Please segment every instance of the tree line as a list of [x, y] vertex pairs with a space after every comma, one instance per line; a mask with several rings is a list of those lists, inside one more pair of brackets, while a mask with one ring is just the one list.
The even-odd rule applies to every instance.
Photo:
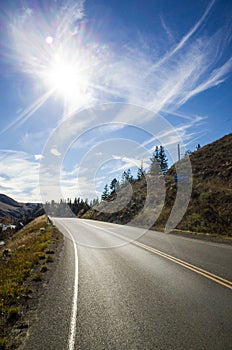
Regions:
[[[146, 172], [143, 165], [143, 160], [140, 167], [138, 168], [136, 177], [134, 178], [132, 174], [130, 169], [127, 169], [129, 170], [123, 172], [121, 179], [121, 181], [119, 181], [115, 178], [111, 181], [109, 185], [107, 184], [105, 185], [101, 198], [103, 200], [107, 200], [110, 195], [114, 193], [118, 190], [123, 187], [128, 183], [132, 183], [138, 180], [141, 180], [146, 174]], [[148, 172], [152, 175], [163, 175], [167, 172], [168, 168], [168, 161], [164, 147], [162, 145], [160, 146], [156, 146], [151, 158], [150, 159], [150, 164]]]
[[[57, 203], [54, 199], [44, 204], [44, 208], [47, 214], [52, 216], [63, 217], [70, 217], [72, 212], [76, 216], [81, 216], [91, 208], [99, 204], [99, 199], [95, 197], [92, 201], [85, 200], [79, 197], [75, 197], [73, 201], [69, 198], [65, 199], [60, 199]], [[146, 174], [142, 160], [140, 168], [138, 168], [136, 177], [133, 176], [130, 169], [127, 170], [122, 173], [121, 181], [119, 181], [115, 178], [108, 184], [105, 185], [103, 192], [101, 196], [101, 200], [107, 200], [110, 195], [126, 185], [128, 183], [132, 183], [143, 178]], [[159, 174], [161, 175], [166, 173], [168, 169], [168, 162], [164, 147], [162, 146], [156, 146], [155, 150], [150, 160], [150, 166], [148, 172], [153, 175], [154, 174]]]
[[69, 217], [70, 215], [70, 211], [76, 216], [79, 214], [83, 214], [88, 211], [93, 204], [94, 201], [94, 205], [97, 204], [98, 200], [99, 199], [95, 199], [89, 203], [87, 199], [83, 200], [83, 199], [79, 197], [77, 199], [76, 196], [73, 202], [69, 197], [67, 200], [63, 199], [61, 199], [57, 202], [53, 200], [50, 202], [46, 202], [44, 206], [44, 208], [47, 214], [52, 216], [63, 217]]

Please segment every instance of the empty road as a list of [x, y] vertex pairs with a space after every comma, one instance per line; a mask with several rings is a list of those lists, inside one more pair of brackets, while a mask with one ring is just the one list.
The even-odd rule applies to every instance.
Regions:
[[31, 326], [23, 350], [52, 350], [127, 349], [160, 349], [167, 350], [171, 349], [222, 350], [232, 349], [232, 246], [151, 231], [144, 233], [142, 229], [94, 221], [68, 218], [54, 218], [53, 222], [65, 236], [64, 247], [53, 275], [39, 306], [36, 319]]

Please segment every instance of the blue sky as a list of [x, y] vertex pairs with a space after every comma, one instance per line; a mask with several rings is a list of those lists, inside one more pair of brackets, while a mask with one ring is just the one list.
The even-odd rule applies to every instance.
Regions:
[[[124, 169], [135, 169], [143, 160], [146, 167], [149, 163], [149, 158], [155, 146], [161, 143], [166, 147], [170, 164], [177, 160], [177, 143], [181, 144], [182, 155], [186, 149], [194, 150], [197, 144], [205, 145], [231, 132], [232, 82], [232, 24], [232, 3], [228, 0], [198, 0], [100, 1], [96, 0], [76, 1], [23, 1], [1, 2], [0, 75], [0, 155], [1, 159], [0, 178], [0, 191], [20, 201], [41, 201], [41, 176], [46, 178], [42, 181], [51, 189], [42, 199], [56, 197], [60, 193], [57, 187], [59, 182], [64, 198], [80, 196], [92, 198], [100, 194], [105, 184], [115, 176], [119, 179]], [[56, 174], [52, 170], [56, 166], [60, 167]]]

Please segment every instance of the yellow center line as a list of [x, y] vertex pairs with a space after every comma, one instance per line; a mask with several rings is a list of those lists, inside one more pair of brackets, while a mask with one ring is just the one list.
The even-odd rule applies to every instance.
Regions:
[[158, 255], [176, 263], [209, 279], [232, 290], [232, 282], [214, 274], [196, 266], [179, 259], [167, 254], [160, 251], [137, 241], [134, 241], [133, 244]]
[[123, 240], [133, 244], [153, 253], [154, 253], [186, 268], [213, 281], [223, 286], [232, 290], [232, 282], [223, 278], [203, 269], [184, 261], [180, 259], [165, 253], [154, 248], [146, 245], [140, 242], [129, 239], [124, 236], [121, 235], [111, 231], [107, 229], [102, 228], [85, 222], [86, 225], [94, 227], [96, 229], [109, 233], [122, 239]]

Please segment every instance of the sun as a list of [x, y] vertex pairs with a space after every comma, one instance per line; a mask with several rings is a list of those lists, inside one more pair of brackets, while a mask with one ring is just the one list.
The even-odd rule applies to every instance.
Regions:
[[46, 71], [45, 78], [47, 84], [49, 85], [50, 89], [54, 90], [62, 97], [66, 99], [76, 98], [85, 93], [88, 83], [88, 79], [87, 74], [80, 63], [76, 62], [73, 62], [63, 58], [58, 55], [56, 55]]

